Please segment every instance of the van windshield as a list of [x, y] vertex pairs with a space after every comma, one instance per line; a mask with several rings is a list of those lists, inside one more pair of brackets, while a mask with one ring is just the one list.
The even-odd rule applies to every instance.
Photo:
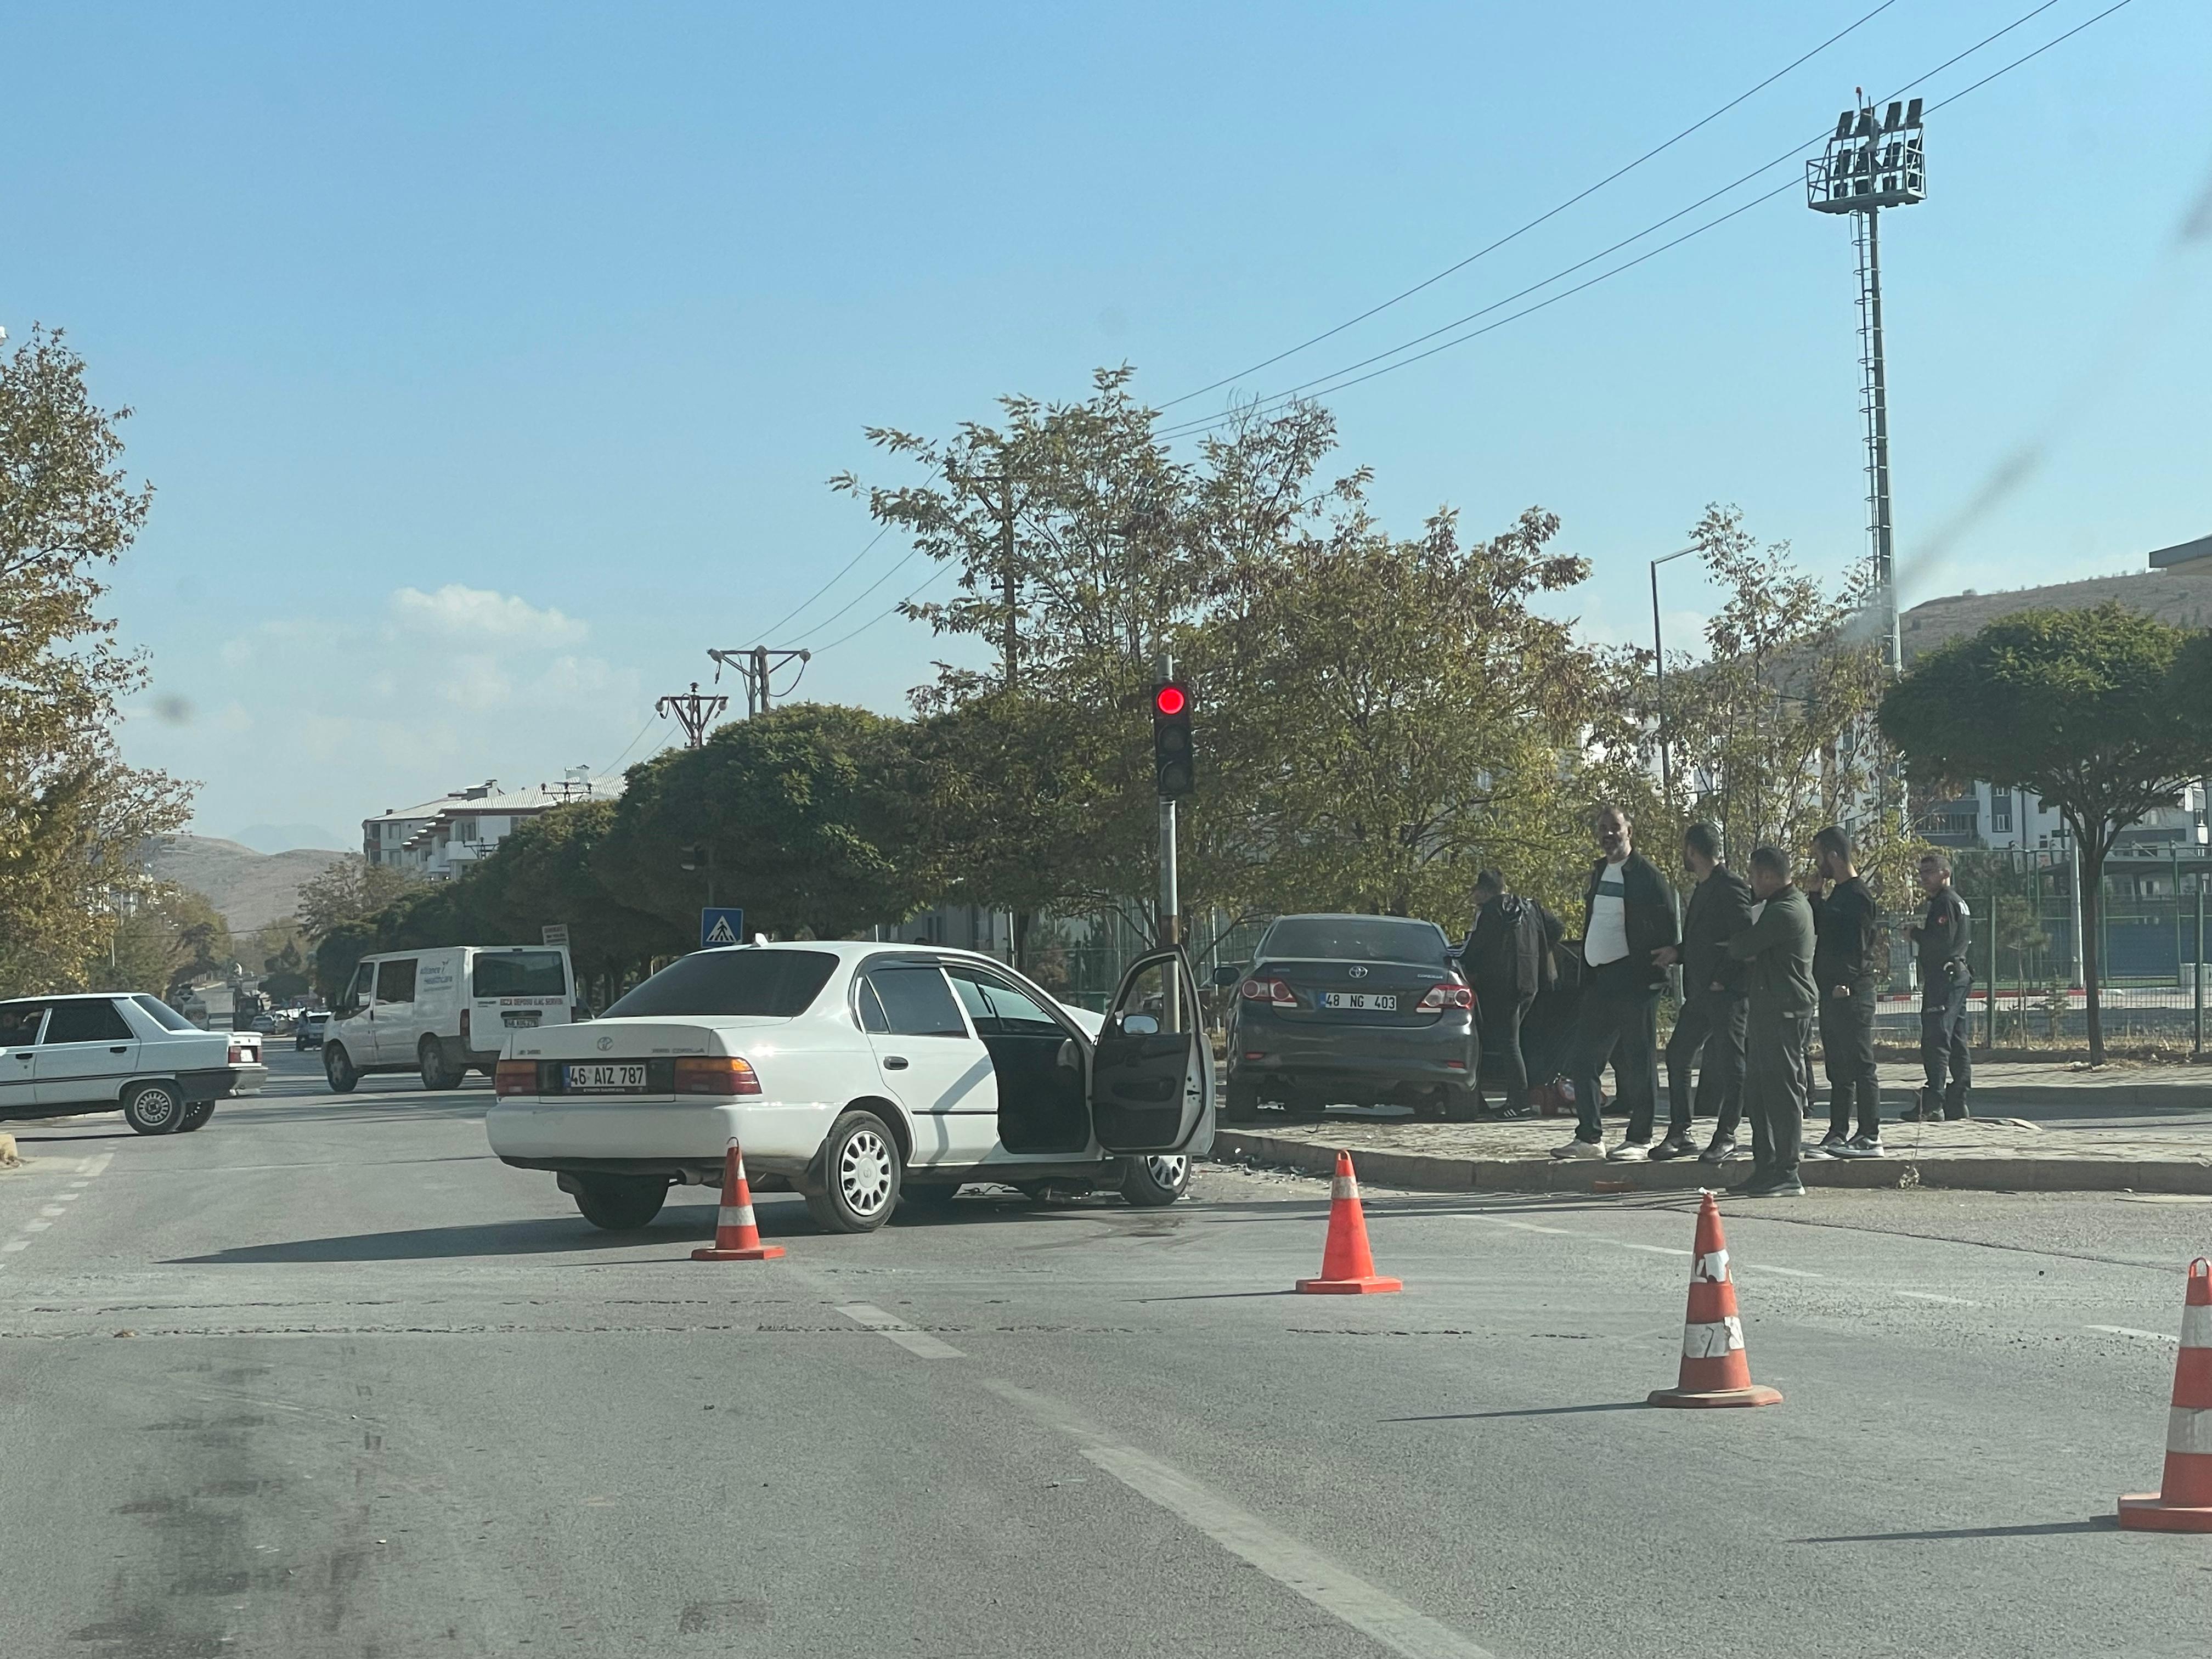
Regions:
[[526, 950], [477, 955], [471, 971], [471, 995], [479, 998], [523, 996], [565, 996], [569, 989], [562, 953], [553, 950]]
[[803, 1013], [823, 988], [837, 963], [837, 957], [823, 952], [743, 948], [702, 951], [683, 958], [632, 989], [607, 1009], [605, 1018], [691, 1015], [743, 1015], [789, 1018]]
[[1261, 956], [1269, 958], [1298, 958], [1407, 963], [1441, 967], [1445, 962], [1446, 942], [1441, 932], [1430, 922], [1395, 918], [1309, 916], [1280, 919], [1270, 929], [1261, 943]]

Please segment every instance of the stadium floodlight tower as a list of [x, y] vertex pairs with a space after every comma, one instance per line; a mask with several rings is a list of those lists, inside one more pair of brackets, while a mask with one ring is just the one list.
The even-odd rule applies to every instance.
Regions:
[[1865, 102], [1843, 112], [1821, 156], [1808, 162], [1808, 204], [1817, 212], [1851, 215], [1857, 252], [1863, 378], [1862, 399], [1867, 453], [1869, 526], [1875, 595], [1883, 628], [1886, 664], [1893, 676], [1901, 670], [1901, 641], [1893, 562], [1878, 218], [1881, 210], [1918, 204], [1926, 197], [1922, 99], [1890, 102], [1885, 111]]

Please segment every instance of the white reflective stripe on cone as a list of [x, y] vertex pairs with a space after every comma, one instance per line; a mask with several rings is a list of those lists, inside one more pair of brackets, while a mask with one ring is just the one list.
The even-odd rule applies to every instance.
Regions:
[[1705, 1324], [1691, 1323], [1685, 1326], [1682, 1354], [1686, 1358], [1723, 1358], [1729, 1351], [1743, 1349], [1745, 1346], [1740, 1317], [1730, 1316], [1717, 1322]]
[[1331, 1197], [1333, 1201], [1358, 1198], [1356, 1178], [1350, 1176], [1333, 1176]]
[[718, 1226], [725, 1228], [738, 1226], [750, 1226], [756, 1224], [753, 1208], [749, 1205], [720, 1207], [718, 1213]]
[[2212, 1305], [2185, 1305], [2180, 1335], [2180, 1345], [2185, 1347], [2212, 1347]]
[[1724, 1247], [1698, 1257], [1693, 1266], [1692, 1282], [1726, 1282], [1729, 1279], [1729, 1254]]
[[2212, 1455], [2212, 1408], [2194, 1409], [2182, 1407], [2171, 1408], [2166, 1449], [2167, 1453], [2174, 1453]]

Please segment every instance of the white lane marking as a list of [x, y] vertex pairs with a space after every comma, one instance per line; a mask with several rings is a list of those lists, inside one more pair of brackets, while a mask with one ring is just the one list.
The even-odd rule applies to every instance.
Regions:
[[49, 1229], [52, 1224], [50, 1220], [33, 1219], [22, 1224], [22, 1231], [26, 1232], [35, 1232]]
[[2178, 1343], [2178, 1338], [2174, 1334], [2117, 1326], [2092, 1324], [2084, 1328], [2094, 1331], [2171, 1344]]
[[1744, 1262], [1737, 1265], [1747, 1271], [1765, 1272], [1805, 1279], [1820, 1279], [1826, 1276], [1819, 1273], [1784, 1267], [1770, 1263]]
[[66, 1210], [58, 1204], [45, 1206], [40, 1212], [41, 1215], [49, 1218], [57, 1218], [68, 1213]]
[[87, 1177], [94, 1177], [104, 1172], [114, 1158], [115, 1153], [111, 1150], [100, 1154], [83, 1168]]
[[30, 1242], [27, 1239], [13, 1239], [0, 1243], [0, 1252], [18, 1252], [27, 1249]]
[[837, 1312], [919, 1357], [932, 1359], [967, 1358], [963, 1352], [935, 1337], [917, 1330], [904, 1322], [868, 1304], [850, 1304], [839, 1307]]
[[1585, 1236], [1572, 1230], [1547, 1226], [1513, 1220], [1501, 1220], [1498, 1224], [1515, 1229], [1535, 1233], [1571, 1237], [1581, 1237]]
[[1648, 1244], [1621, 1242], [1621, 1248], [1644, 1252], [1686, 1257], [1692, 1255], [1691, 1251], [1671, 1247], [1665, 1247]]
[[1973, 1307], [1984, 1305], [1978, 1302], [1946, 1295], [1905, 1289], [1895, 1289], [1894, 1293], [1904, 1297], [1945, 1304]]
[[987, 1379], [983, 1385], [1080, 1443], [1087, 1460], [1303, 1598], [1405, 1659], [1496, 1659], [1490, 1651], [1419, 1612], [1182, 1473], [1133, 1447], [1113, 1442], [1059, 1403], [1006, 1383]]

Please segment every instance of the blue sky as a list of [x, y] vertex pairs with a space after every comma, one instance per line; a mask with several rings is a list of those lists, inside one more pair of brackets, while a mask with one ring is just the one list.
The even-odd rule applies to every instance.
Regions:
[[[362, 815], [495, 775], [511, 787], [651, 751], [653, 697], [710, 672], [706, 647], [747, 645], [863, 547], [873, 528], [824, 481], [846, 467], [880, 475], [864, 426], [944, 432], [1010, 391], [1078, 397], [1096, 365], [1128, 360], [1162, 401], [1245, 368], [1449, 264], [1716, 108], [1872, 8], [1877, 0], [1662, 8], [1607, 2], [1572, 9], [1503, 5], [16, 7], [3, 35], [10, 93], [0, 110], [0, 325], [66, 326], [105, 402], [131, 404], [130, 464], [158, 486], [152, 520], [112, 595], [125, 635], [151, 651], [156, 684], [125, 726], [130, 757], [204, 781], [198, 828], [319, 823], [347, 838]], [[1907, 557], [2014, 447], [2049, 428], [2043, 468], [1905, 597], [2130, 568], [2146, 549], [2205, 533], [2212, 298], [2203, 246], [2176, 257], [2173, 234], [2212, 171], [2212, 9], [2190, 0], [2140, 0], [1930, 120], [1931, 201], [1885, 220], [1897, 522]], [[1336, 398], [1346, 462], [1376, 468], [1378, 502], [1407, 532], [1441, 502], [1481, 532], [1540, 502], [1596, 570], [1571, 605], [1601, 638], [1644, 635], [1646, 565], [1717, 499], [1831, 572], [1864, 546], [1849, 230], [1788, 194], [1582, 295]], [[1437, 326], [1601, 249], [1820, 131], [1860, 85], [1882, 95], [2028, 10], [2037, 0], [1899, 0], [1844, 40], [1659, 157], [1492, 256], [1239, 387], [1268, 392]], [[819, 656], [805, 691], [895, 709], [939, 650], [896, 617]], [[835, 622], [807, 630], [904, 556], [890, 538], [770, 643], [825, 644], [878, 613], [927, 573], [911, 563]], [[2101, 10], [2109, 0], [2061, 0], [1924, 88], [1939, 98]], [[1669, 625], [1686, 637], [1711, 600], [1680, 565], [1668, 573]]]

